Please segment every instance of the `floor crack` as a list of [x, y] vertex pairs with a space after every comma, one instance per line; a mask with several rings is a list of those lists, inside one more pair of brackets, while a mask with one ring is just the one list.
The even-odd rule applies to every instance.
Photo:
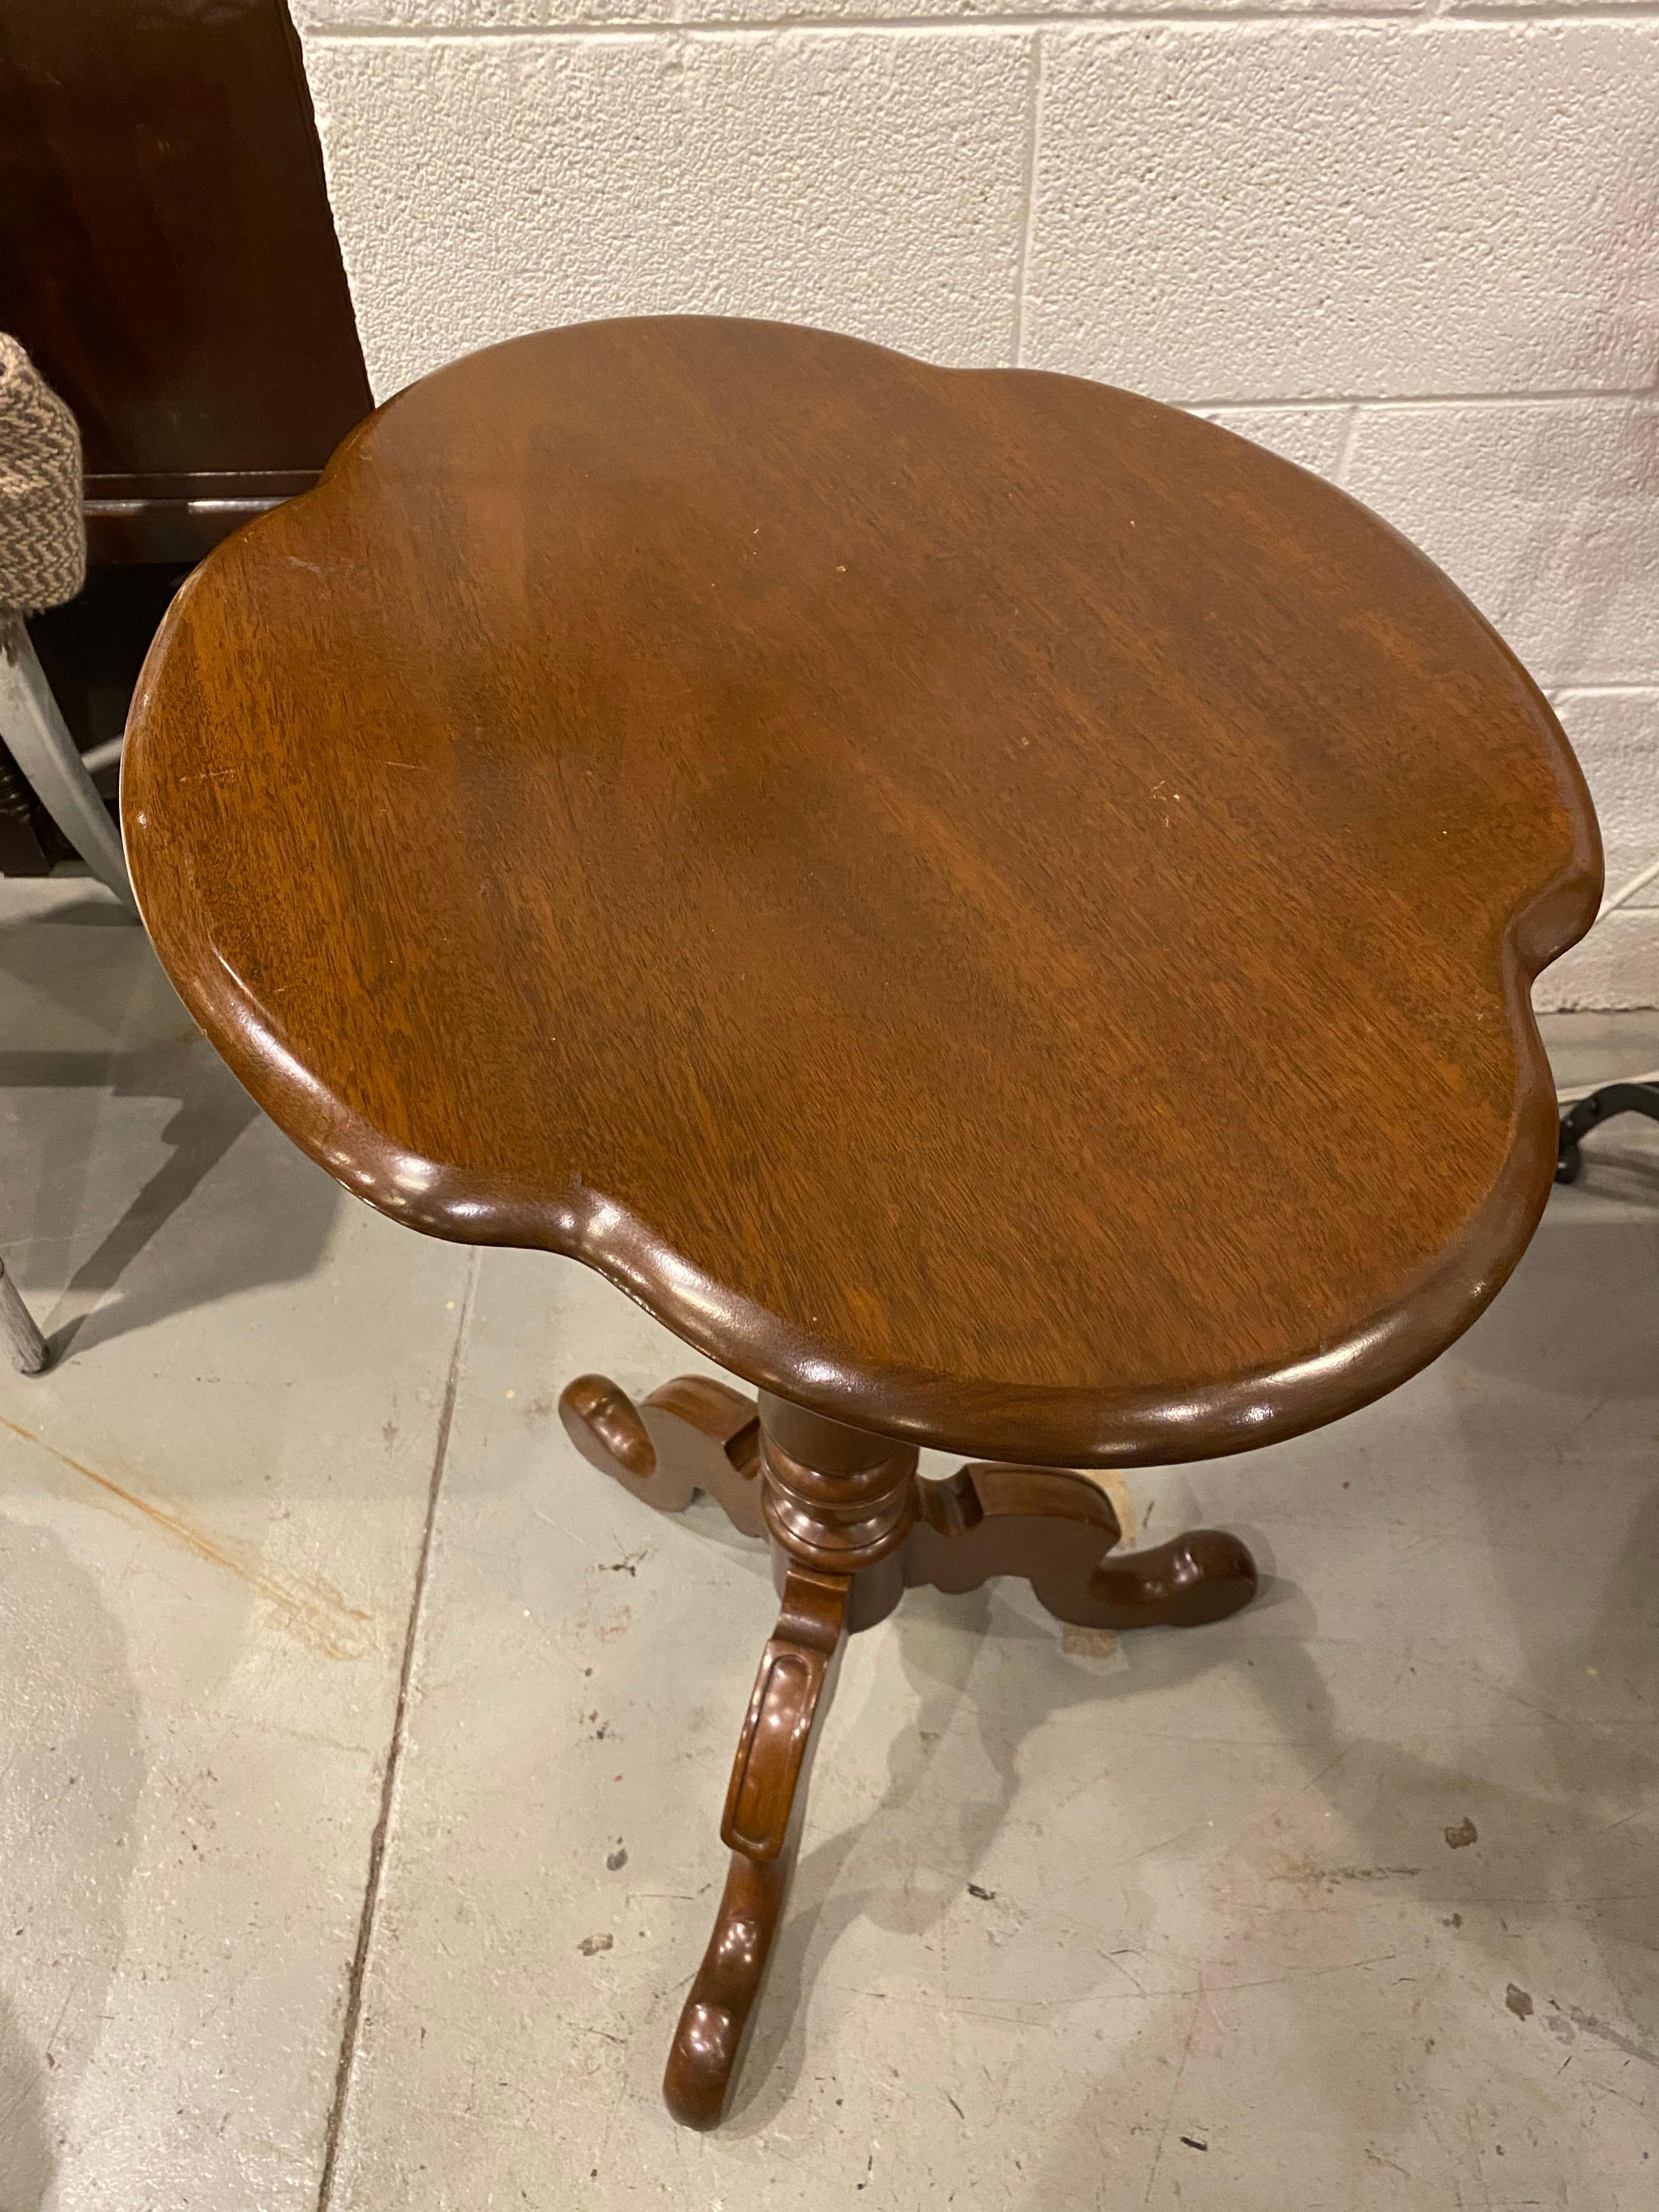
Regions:
[[405, 1736], [411, 1679], [428, 1579], [432, 1543], [481, 1255], [476, 1247], [470, 1255], [437, 1428], [424, 1522], [406, 1629], [391, 1739], [382, 1779], [380, 1808], [372, 1838], [363, 1905], [351, 1968], [335, 2081], [325, 2138], [325, 2155], [318, 2202], [319, 2212], [331, 2212], [343, 2120], [360, 2028], [365, 1980], [382, 1882], [386, 1842]]

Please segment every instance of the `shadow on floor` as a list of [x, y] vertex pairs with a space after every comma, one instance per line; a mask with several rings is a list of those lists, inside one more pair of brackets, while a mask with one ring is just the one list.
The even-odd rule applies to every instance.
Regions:
[[143, 1792], [147, 1765], [125, 1639], [95, 1581], [56, 1534], [31, 1522], [27, 1501], [17, 1516], [0, 1510], [0, 1827], [8, 1842], [3, 1873], [5, 1947], [0, 1959], [0, 2212], [44, 2212], [79, 2090], [104, 2030], [112, 1981], [125, 1954], [133, 1822]]
[[[960, 1904], [1019, 1796], [1022, 1753], [1028, 1740], [1066, 1710], [1080, 1706], [1098, 1717], [1101, 1741], [1109, 1739], [1114, 1706], [1155, 1692], [1165, 1696], [1237, 1660], [1237, 1646], [1224, 1628], [1133, 1630], [1136, 1672], [1105, 1673], [1092, 1661], [1071, 1661], [1056, 1654], [1057, 1627], [1030, 1600], [1030, 1611], [998, 1594], [1014, 1586], [994, 1582], [976, 1592], [954, 1597], [928, 1589], [908, 1591], [890, 1632], [892, 1648], [921, 1704], [889, 1751], [887, 1790], [868, 1817], [805, 1854], [797, 1869], [749, 2052], [726, 2127], [735, 2135], [764, 2135], [794, 2095], [811, 2041], [808, 2002], [813, 1981], [845, 1931], [860, 1919], [908, 1937], [927, 1936]], [[927, 1868], [909, 1864], [907, 1841], [886, 1850], [889, 1834], [915, 1832], [902, 1816], [929, 1788], [938, 1747], [965, 1714], [994, 1783], [987, 1793], [968, 1796], [952, 1781], [939, 1805]], [[1297, 1686], [1316, 1685], [1328, 1729], [1329, 1700], [1296, 1638], [1310, 1632], [1313, 1615], [1294, 1585], [1265, 1572], [1258, 1607], [1283, 1612], [1281, 1650], [1298, 1661]], [[1072, 1951], [1066, 1999], [1135, 1986], [1132, 1972], [1089, 1947]], [[1018, 1648], [1016, 1663], [997, 1674], [994, 1695], [969, 1680], [986, 1643]], [[856, 1857], [884, 1869], [882, 1877], [859, 1887], [840, 1887], [843, 1869]]]
[[48, 2138], [42, 2069], [9, 2002], [0, 1995], [0, 2212], [41, 2212], [57, 2167]]
[[[1323, 1726], [1332, 1750], [1310, 1783], [1365, 1869], [1400, 1876], [1399, 1896], [1406, 1947], [1335, 1970], [1400, 1979], [1400, 1996], [1376, 1987], [1364, 2000], [1367, 2021], [1393, 2023], [1371, 2068], [1357, 2068], [1333, 2028], [1329, 1984], [1285, 1971], [1272, 2068], [1336, 2143], [1375, 2145], [1384, 2159], [1407, 2113], [1428, 2113], [1445, 2162], [1416, 2184], [1437, 2203], [1489, 2191], [1504, 2147], [1487, 2124], [1483, 2084], [1517, 2075], [1538, 2116], [1525, 2201], [1555, 2201], [1558, 2186], [1595, 2190], [1607, 2172], [1602, 2097], [1636, 2104], [1659, 2058], [1659, 1972], [1651, 1929], [1659, 1869], [1650, 1807], [1659, 1775], [1650, 1719], [1659, 1677], [1659, 1212], [1608, 1206], [1632, 1188], [1591, 1165], [1586, 1188], [1556, 1194], [1533, 1246], [1487, 1315], [1411, 1391], [1441, 1392], [1431, 1422], [1401, 1425], [1390, 1401], [1362, 1414], [1380, 1456], [1398, 1437], [1407, 1451], [1444, 1437], [1446, 1560], [1434, 1586], [1451, 1608], [1437, 1620], [1411, 1587], [1423, 1568], [1410, 1543], [1395, 1557], [1401, 1648], [1376, 1652], [1376, 1672], [1407, 1676], [1398, 1727], [1409, 1740], [1429, 1674], [1470, 1717], [1439, 1760], [1335, 1717], [1321, 1653], [1289, 1646], [1255, 1681], [1285, 1733]], [[1025, 2208], [1088, 2201], [1112, 2177], [1139, 2203], [1217, 2202], [1177, 2148], [1127, 2172], [1105, 2149], [1123, 2147], [1120, 2085], [1106, 2073], [1042, 2152]], [[1216, 1899], [1248, 1944], [1263, 1921], [1352, 1911], [1361, 1930], [1369, 1895], [1350, 1906], [1317, 1863], [1305, 1897], [1293, 1872], [1264, 1888], [1261, 1866], [1247, 1864]], [[1251, 2014], [1236, 2008], [1237, 1966], [1224, 1958], [1190, 1996], [1188, 2036], [1224, 2048]], [[1202, 2069], [1181, 2098], [1184, 2060], [1164, 2122], [1172, 2141], [1221, 2077]], [[1486, 1634], [1474, 1641], [1456, 1605], [1460, 1583]], [[1437, 1484], [1431, 1464], [1418, 1492], [1432, 1527]], [[1534, 1988], [1526, 1958], [1557, 1961]], [[1470, 2042], [1483, 2001], [1492, 2025]], [[1240, 2181], [1234, 2202], [1261, 2201]]]
[[[1438, 1758], [1415, 1750], [1408, 1691], [1398, 1741], [1340, 1721], [1316, 1646], [1315, 1605], [1284, 1582], [1267, 1593], [1289, 1608], [1273, 1637], [1242, 1646], [1224, 1631], [1140, 1632], [1133, 1676], [1055, 1662], [1051, 1633], [988, 1589], [957, 1601], [911, 1592], [890, 1632], [892, 1650], [920, 1698], [913, 1719], [891, 1745], [886, 1792], [870, 1814], [803, 1856], [728, 2127], [735, 2135], [763, 2136], [795, 2094], [811, 2042], [810, 1990], [845, 1933], [860, 1919], [909, 1936], [929, 1936], [956, 1907], [1016, 1802], [1023, 1746], [1068, 1706], [1092, 1707], [1109, 1735], [1113, 1709], [1255, 1655], [1253, 1680], [1282, 1737], [1306, 1743], [1316, 1771], [1305, 1788], [1325, 1802], [1367, 1870], [1401, 1875], [1400, 1906], [1431, 1933], [1432, 1969], [1460, 1992], [1485, 1991], [1493, 2008], [1492, 2063], [1523, 2029], [1508, 1999], [1534, 1917], [1553, 1916], [1555, 1956], [1572, 1952], [1559, 1925], [1585, 1929], [1586, 1963], [1537, 1996], [1527, 2025], [1552, 2074], [1576, 2051], [1583, 2065], [1659, 2066], [1659, 1973], [1652, 1948], [1650, 1899], [1659, 1876], [1650, 1823], [1632, 1817], [1659, 1770], [1644, 1723], [1659, 1689], [1659, 1218], [1570, 1194], [1557, 1195], [1532, 1249], [1487, 1316], [1414, 1389], [1435, 1417], [1429, 1431], [1383, 1406], [1366, 1413], [1378, 1452], [1444, 1435], [1445, 1504], [1473, 1607], [1491, 1616], [1492, 1654], [1462, 1650], [1455, 1613], [1438, 1628], [1407, 1587], [1419, 1571], [1409, 1543], [1395, 1553], [1401, 1618], [1426, 1667], [1473, 1685], [1468, 1737]], [[1405, 2029], [1425, 1958], [1402, 1968], [1391, 1951], [1353, 1966], [1402, 1979], [1402, 1996], [1367, 2001], [1401, 2014], [1400, 2048], [1373, 2081], [1331, 2044], [1328, 1990], [1312, 1984], [1300, 2028], [1288, 2024], [1274, 2062], [1329, 2112], [1339, 2140], [1388, 2142], [1401, 2098], [1428, 2110], [1464, 2094], [1441, 2069], [1432, 1996], [1422, 2037]], [[1060, 2138], [1044, 2146], [1030, 2204], [1081, 2201], [1102, 2180], [1101, 2152], [1121, 2123], [1115, 2081], [1104, 2076]], [[965, 1719], [975, 1730], [992, 1787], [940, 1800], [926, 1867], [887, 1850], [896, 1822], [912, 1838], [938, 1745]], [[1259, 1940], [1252, 1923], [1300, 1894], [1264, 1846], [1227, 1877], [1244, 1943]], [[1089, 1944], [1066, 1959], [1066, 2001], [1113, 1990], [1111, 1956]], [[1032, 1662], [970, 1685], [979, 1638], [1032, 1644]], [[1180, 2175], [1155, 2167], [1133, 2178], [1162, 2203], [1181, 2194]], [[1121, 1884], [1126, 1945], [1141, 1918], [1130, 1874], [1102, 1869]], [[1213, 1993], [1224, 2015], [1237, 1966], [1222, 1960]], [[1466, 1850], [1450, 1841], [1473, 1811], [1480, 1840]], [[1298, 2014], [1294, 1969], [1284, 1975], [1290, 2021]], [[1196, 2023], [1206, 2000], [1202, 1985], [1184, 1994]], [[1438, 1485], [1429, 1465], [1420, 1491], [1431, 1510]], [[1407, 1675], [1404, 1650], [1376, 1661]], [[1326, 1899], [1314, 1866], [1310, 1910]], [[861, 1864], [874, 1878], [842, 1887]]]
[[[0, 927], [0, 975], [15, 1002], [7, 1011], [9, 1031], [40, 1040], [32, 1048], [0, 1050], [0, 1096], [9, 1117], [7, 1259], [26, 1288], [46, 1283], [58, 1292], [34, 1291], [33, 1306], [58, 1360], [167, 1316], [262, 1284], [303, 1278], [316, 1267], [341, 1199], [337, 1188], [277, 1133], [193, 1024], [168, 985], [143, 933], [125, 921], [112, 902], [91, 895]], [[194, 1200], [188, 1233], [155, 1241], [174, 1216]], [[158, 1133], [151, 1101], [171, 1102], [176, 1109]], [[167, 1157], [151, 1167], [158, 1134]]]
[[[336, 1188], [320, 1171], [271, 1156], [292, 1151], [204, 1040], [192, 1036], [130, 1051], [106, 1053], [0, 1052], [0, 1090], [102, 1091], [112, 1103], [162, 1098], [178, 1106], [159, 1133], [168, 1156], [146, 1179], [68, 1279], [53, 1314], [43, 1319], [55, 1360], [190, 1308], [263, 1284], [303, 1278], [318, 1264], [339, 1200]], [[86, 1182], [63, 1141], [98, 1142], [82, 1116], [64, 1115], [59, 1107], [47, 1129], [48, 1164], [36, 1186], [31, 1243], [49, 1245], [79, 1238], [88, 1211]], [[261, 1139], [237, 1173], [219, 1178], [210, 1201], [197, 1207], [189, 1237], [171, 1240], [164, 1259], [143, 1269], [125, 1297], [111, 1297], [152, 1242], [257, 1123]]]
[[[1539, 1874], [1554, 1896], [1596, 1899], [1597, 1948], [1652, 2066], [1659, 2066], [1659, 1963], [1652, 1947], [1651, 1900], [1659, 1876], [1652, 1826], [1628, 1809], [1659, 1788], [1659, 1753], [1651, 1743], [1651, 1716], [1659, 1692], [1659, 1206], [1628, 1213], [1597, 1202], [1595, 1166], [1584, 1184], [1557, 1194], [1526, 1261], [1470, 1344], [1469, 1365], [1498, 1385], [1492, 1406], [1464, 1414], [1465, 1432], [1477, 1471], [1491, 1548], [1532, 1692], [1554, 1725], [1548, 1733], [1551, 1768], [1540, 1779], [1564, 1803], [1585, 1808], [1576, 1835]], [[1590, 1808], [1617, 1796], [1624, 1809], [1604, 1826]]]

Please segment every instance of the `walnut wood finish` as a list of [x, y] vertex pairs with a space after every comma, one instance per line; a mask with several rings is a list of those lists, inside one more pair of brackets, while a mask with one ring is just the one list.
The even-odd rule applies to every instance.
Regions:
[[950, 1480], [920, 1485], [921, 1515], [906, 1544], [903, 1565], [905, 1585], [929, 1584], [952, 1594], [973, 1590], [992, 1576], [1013, 1575], [1027, 1578], [1042, 1604], [1060, 1620], [1076, 1625], [1117, 1631], [1154, 1626], [1197, 1626], [1219, 1620], [1243, 1607], [1255, 1595], [1258, 1578], [1249, 1552], [1235, 1535], [1212, 1529], [1194, 1529], [1158, 1547], [1105, 1559], [1121, 1532], [1109, 1504], [1085, 1477], [1056, 1470], [975, 1464], [961, 1469]]
[[675, 2033], [663, 2088], [671, 2113], [688, 2127], [711, 2128], [723, 2117], [787, 1897], [817, 1727], [828, 1704], [844, 1637], [886, 1617], [908, 1586], [966, 1593], [1001, 1574], [1025, 1577], [1048, 1611], [1066, 1623], [1114, 1629], [1212, 1623], [1247, 1604], [1257, 1587], [1255, 1565], [1242, 1541], [1225, 1532], [1197, 1529], [1146, 1552], [1106, 1559], [1121, 1531], [1109, 1501], [1083, 1475], [1051, 1469], [975, 1464], [940, 1482], [917, 1479], [917, 1454], [769, 1396], [755, 1404], [706, 1377], [682, 1377], [655, 1390], [637, 1408], [608, 1377], [587, 1374], [567, 1388], [560, 1402], [566, 1429], [583, 1456], [660, 1510], [682, 1510], [697, 1487], [720, 1495], [732, 1476], [732, 1449], [743, 1464], [740, 1527], [770, 1536], [782, 1603], [779, 1622], [763, 1653], [729, 1783], [720, 1835], [732, 1856], [713, 1932]]
[[853, 1429], [764, 1393], [760, 1401], [763, 1517], [775, 1546], [792, 1560], [826, 1571], [858, 1575], [900, 1553], [917, 1513], [917, 1449]]
[[[602, 1376], [580, 1377], [562, 1407], [577, 1448], [649, 1504], [676, 1510], [702, 1487], [771, 1543], [783, 1597], [734, 1766], [723, 1831], [732, 1868], [668, 2066], [668, 2103], [690, 2125], [720, 2117], [782, 1908], [811, 1747], [842, 1640], [923, 1581], [957, 1591], [1014, 1572], [1062, 1620], [1114, 1627], [1218, 1619], [1255, 1589], [1249, 1553], [1214, 1530], [1119, 1559], [1110, 1508], [1071, 1468], [1187, 1459], [1256, 1446], [1360, 1406], [1440, 1351], [1496, 1292], [1533, 1230], [1554, 1171], [1557, 1115], [1527, 987], [1595, 916], [1601, 858], [1584, 786], [1547, 704], [1495, 634], [1420, 554], [1340, 492], [1219, 429], [1129, 395], [1044, 374], [941, 371], [853, 341], [777, 325], [672, 318], [549, 332], [477, 355], [402, 394], [346, 440], [319, 486], [222, 545], [181, 592], [149, 655], [129, 725], [122, 801], [135, 888], [173, 981], [258, 1102], [350, 1190], [429, 1234], [568, 1252], [600, 1269], [699, 1349], [761, 1386], [759, 1416], [720, 1385], [683, 1379], [635, 1405]], [[921, 1485], [920, 1444], [1018, 1458]]]
[[584, 1375], [562, 1393], [558, 1409], [566, 1432], [584, 1458], [659, 1511], [682, 1512], [699, 1491], [713, 1496], [742, 1534], [758, 1537], [764, 1534], [758, 1481], [759, 1425], [756, 1403], [711, 1378], [685, 1376], [658, 1388], [637, 1408], [616, 1383], [599, 1375]]
[[665, 2075], [664, 2095], [670, 2112], [681, 2124], [704, 2130], [719, 2122], [737, 2071], [783, 1907], [798, 1844], [817, 1724], [827, 1708], [846, 1630], [849, 1577], [792, 1565], [784, 1580], [780, 1619], [762, 1658], [728, 1786], [720, 1834], [732, 1856], [713, 1934], [678, 2021]]
[[[985, 1464], [968, 1465], [946, 1481], [918, 1480], [908, 1490], [916, 1455], [859, 1437], [876, 1477], [825, 1476], [792, 1459], [774, 1439], [765, 1449], [774, 1502], [763, 1516], [760, 1423], [755, 1401], [708, 1376], [683, 1376], [659, 1387], [637, 1407], [610, 1377], [589, 1373], [568, 1384], [559, 1400], [562, 1424], [582, 1457], [659, 1511], [682, 1512], [699, 1491], [713, 1495], [740, 1532], [757, 1538], [775, 1528], [781, 1555], [836, 1561], [844, 1572], [877, 1565], [897, 1551], [898, 1577], [866, 1577], [877, 1586], [848, 1624], [861, 1628], [890, 1611], [903, 1588], [928, 1584], [954, 1595], [971, 1591], [997, 1575], [1022, 1577], [1055, 1618], [1076, 1625], [1118, 1630], [1149, 1626], [1194, 1626], [1224, 1618], [1249, 1601], [1257, 1586], [1255, 1565], [1240, 1540], [1220, 1530], [1194, 1529], [1154, 1548], [1105, 1559], [1121, 1538], [1110, 1502], [1087, 1477], [1060, 1470]], [[830, 1550], [799, 1533], [824, 1514], [839, 1514]], [[778, 1419], [793, 1410], [775, 1401]]]
[[917, 1452], [763, 1395], [759, 1406], [761, 1503], [781, 1586], [781, 1618], [763, 1656], [728, 1787], [720, 1835], [733, 1855], [714, 1928], [674, 2037], [664, 2082], [665, 2100], [676, 2119], [699, 2129], [714, 2125], [724, 2110], [782, 1911], [805, 1807], [805, 1784], [817, 1724], [827, 1704], [844, 1635], [884, 1616], [902, 1593], [902, 1556], [918, 1513]]
[[908, 1442], [1060, 1467], [1176, 1461], [1246, 1449], [1340, 1415], [1401, 1380], [1467, 1326], [1501, 1284], [1535, 1225], [1554, 1171], [1556, 1114], [1527, 987], [1594, 917], [1601, 862], [1584, 785], [1547, 705], [1494, 632], [1422, 555], [1340, 491], [1216, 427], [1131, 395], [1045, 373], [941, 370], [850, 339], [764, 323], [670, 318], [571, 327], [478, 353], [403, 392], [346, 440], [320, 484], [221, 546], [182, 591], [148, 661], [131, 723], [122, 795], [135, 888], [163, 958], [189, 1005], [262, 1105], [350, 1189], [431, 1234], [567, 1251], [604, 1271], [705, 1354], [778, 1395]]

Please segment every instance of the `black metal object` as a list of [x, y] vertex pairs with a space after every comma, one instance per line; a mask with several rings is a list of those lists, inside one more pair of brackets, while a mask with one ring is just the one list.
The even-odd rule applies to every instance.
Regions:
[[1588, 1132], [1609, 1116], [1632, 1111], [1659, 1121], [1659, 1082], [1625, 1082], [1608, 1083], [1571, 1105], [1561, 1115], [1555, 1182], [1568, 1184], [1577, 1180], [1582, 1170], [1580, 1141]]

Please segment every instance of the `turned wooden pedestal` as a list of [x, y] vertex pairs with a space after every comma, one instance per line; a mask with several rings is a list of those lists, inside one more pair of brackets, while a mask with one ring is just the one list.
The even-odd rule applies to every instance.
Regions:
[[708, 1378], [684, 1377], [662, 1386], [638, 1408], [606, 1377], [588, 1374], [567, 1387], [560, 1403], [565, 1429], [584, 1456], [659, 1511], [682, 1511], [697, 1491], [707, 1491], [744, 1534], [769, 1537], [781, 1611], [762, 1657], [731, 1775], [720, 1832], [733, 1856], [713, 1932], [676, 2032], [663, 2086], [669, 2109], [684, 2124], [708, 2129], [722, 2116], [784, 1905], [818, 1723], [829, 1703], [845, 1637], [885, 1619], [909, 1586], [966, 1593], [997, 1574], [1023, 1577], [1057, 1620], [1103, 1629], [1197, 1625], [1221, 1619], [1247, 1603], [1257, 1587], [1255, 1565], [1243, 1543], [1224, 1532], [1200, 1528], [1141, 1553], [1109, 1557], [1121, 1532], [1110, 1504], [1094, 1482], [1069, 1471], [975, 1463], [942, 1482], [919, 1480], [916, 1453], [766, 1395], [757, 1403]]
[[[566, 1254], [600, 1271], [704, 1356], [759, 1390], [759, 1406], [704, 1379], [672, 1382], [636, 1407], [598, 1376], [571, 1384], [563, 1414], [582, 1452], [650, 1504], [677, 1510], [701, 1487], [775, 1553], [782, 1601], [735, 1760], [722, 1827], [732, 1871], [672, 2050], [668, 2100], [693, 2125], [719, 2118], [781, 1909], [813, 1736], [845, 1633], [883, 1617], [911, 1583], [966, 1591], [995, 1573], [1024, 1576], [1059, 1619], [1115, 1627], [1212, 1621], [1247, 1601], [1255, 1574], [1242, 1544], [1210, 1530], [1122, 1558], [1109, 1504], [1080, 1473], [1242, 1453], [1349, 1413], [1431, 1359], [1495, 1295], [1537, 1223], [1557, 1161], [1557, 1112], [1528, 987], [1595, 915], [1600, 854], [1584, 785], [1548, 707], [1499, 638], [1422, 555], [1334, 488], [1212, 424], [1070, 377], [936, 368], [856, 341], [773, 324], [672, 317], [568, 328], [487, 349], [403, 392], [346, 440], [320, 485], [219, 547], [179, 594], [141, 678], [123, 759], [123, 821], [136, 892], [161, 957], [189, 1006], [261, 1105], [349, 1191], [426, 1234]], [[917, 1481], [921, 1447], [971, 1458], [947, 1483]]]

